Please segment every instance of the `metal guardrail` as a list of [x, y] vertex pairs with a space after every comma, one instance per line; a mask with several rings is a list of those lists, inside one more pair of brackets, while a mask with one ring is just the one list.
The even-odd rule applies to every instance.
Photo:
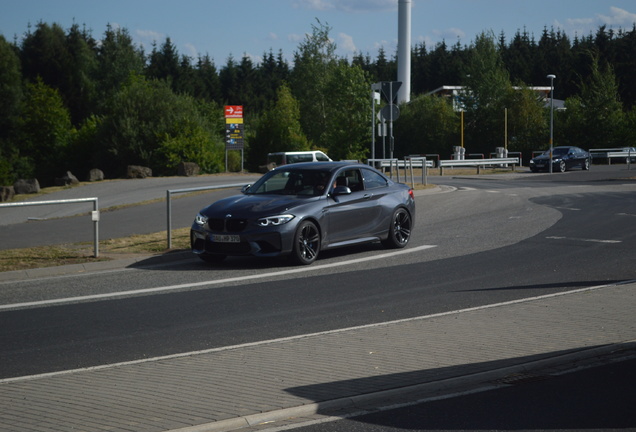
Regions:
[[243, 187], [247, 183], [241, 183], [237, 184], [231, 184], [201, 187], [181, 189], [171, 190], [166, 190], [167, 212], [167, 248], [170, 249], [172, 248], [172, 239], [171, 230], [172, 220], [171, 199], [171, 195], [174, 194], [192, 192], [208, 190], [221, 189], [235, 187]]
[[396, 168], [403, 168], [412, 166], [414, 168], [421, 168], [425, 160], [427, 168], [434, 168], [434, 161], [429, 160], [425, 157], [408, 157], [404, 160], [394, 159], [371, 159], [368, 161], [381, 161], [381, 167], [391, 167], [391, 161], [395, 161]]
[[375, 164], [379, 163], [380, 167], [385, 168], [390, 168], [390, 177], [393, 178], [393, 166], [395, 165], [397, 177], [395, 181], [400, 182], [399, 168], [404, 168], [404, 178], [406, 181], [407, 175], [407, 169], [410, 169], [412, 187], [414, 187], [413, 168], [422, 168], [422, 184], [427, 184], [427, 169], [434, 167], [434, 162], [424, 157], [406, 156], [403, 161], [396, 158], [390, 159], [368, 159], [367, 164], [371, 166], [378, 166]]
[[99, 257], [99, 223], [100, 215], [98, 205], [98, 197], [92, 197], [90, 198], [67, 199], [61, 200], [39, 201], [30, 201], [10, 203], [4, 203], [0, 204], [0, 208], [7, 207], [18, 207], [42, 205], [67, 204], [89, 202], [93, 201], [93, 210], [91, 213], [94, 229], [94, 256], [95, 258]]
[[[620, 148], [590, 149], [589, 152], [593, 158], [607, 159], [609, 166], [612, 162], [612, 159], [617, 158], [625, 159], [629, 169], [631, 169], [632, 158], [636, 158], [636, 151], [629, 147]], [[624, 150], [626, 148], [629, 150]]]
[[589, 149], [589, 153], [594, 154], [592, 155], [596, 154], [600, 156], [603, 155], [603, 156], [609, 152], [618, 152], [623, 151], [624, 147], [619, 147], [621, 148], [605, 148], [593, 149]]
[[519, 158], [493, 158], [491, 159], [475, 159], [453, 160], [445, 160], [439, 161], [440, 175], [443, 175], [443, 169], [446, 167], [476, 167], [478, 175], [480, 172], [480, 168], [482, 167], [498, 165], [512, 165], [512, 169], [514, 172], [515, 166], [519, 164]]
[[408, 157], [405, 157], [405, 180], [406, 178], [406, 163], [408, 162], [409, 167], [410, 171], [411, 183], [411, 187], [415, 188], [413, 169], [414, 166], [422, 168], [422, 184], [427, 186], [428, 182], [427, 179], [429, 167], [434, 167], [433, 161], [428, 161], [426, 157], [417, 157], [412, 156]]

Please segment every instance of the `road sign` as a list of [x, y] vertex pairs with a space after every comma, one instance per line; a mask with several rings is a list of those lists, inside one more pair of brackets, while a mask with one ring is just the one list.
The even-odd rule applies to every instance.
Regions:
[[385, 106], [381, 109], [380, 113], [382, 117], [385, 121], [393, 121], [397, 120], [400, 114], [400, 111], [397, 105], [391, 104]]
[[225, 118], [242, 118], [243, 116], [243, 106], [231, 105], [227, 106], [225, 106]]
[[394, 104], [397, 100], [397, 94], [403, 82], [399, 81], [382, 81], [381, 84], [381, 91], [383, 95], [389, 104]]
[[242, 118], [227, 118], [226, 121], [225, 135], [226, 147], [227, 150], [238, 150], [244, 148], [244, 126]]

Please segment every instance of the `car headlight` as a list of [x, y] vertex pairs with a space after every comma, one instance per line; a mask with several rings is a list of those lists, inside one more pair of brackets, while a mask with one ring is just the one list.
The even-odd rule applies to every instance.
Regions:
[[262, 227], [273, 226], [277, 226], [285, 224], [292, 220], [295, 216], [290, 214], [286, 214], [284, 215], [280, 215], [267, 217], [258, 219], [257, 224]]
[[208, 218], [208, 217], [200, 213], [198, 213], [195, 218], [195, 220], [194, 222], [198, 225], [203, 226], [207, 224]]

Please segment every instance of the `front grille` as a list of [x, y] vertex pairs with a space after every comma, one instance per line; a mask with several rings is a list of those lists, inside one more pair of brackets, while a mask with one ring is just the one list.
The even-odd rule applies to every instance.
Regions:
[[226, 230], [229, 232], [239, 232], [243, 231], [247, 224], [247, 221], [243, 219], [226, 219]]
[[247, 220], [243, 219], [222, 218], [209, 218], [208, 221], [208, 225], [211, 231], [220, 232], [234, 232], [234, 233], [243, 231], [247, 225]]

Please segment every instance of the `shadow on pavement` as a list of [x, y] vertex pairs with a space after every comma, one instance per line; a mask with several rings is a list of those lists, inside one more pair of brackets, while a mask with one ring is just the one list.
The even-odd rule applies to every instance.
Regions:
[[[320, 406], [321, 401], [352, 397], [377, 389], [389, 390], [401, 385], [405, 387], [427, 382], [433, 386], [411, 393], [401, 401], [389, 392], [385, 398], [377, 396], [375, 407], [354, 404], [359, 412], [365, 409], [367, 413], [348, 419], [345, 424], [325, 423], [316, 428], [308, 427], [308, 431], [346, 431], [349, 423], [364, 424], [363, 429], [370, 432], [376, 431], [499, 430], [602, 430], [635, 428], [636, 416], [633, 412], [636, 396], [632, 386], [636, 383], [636, 342], [618, 344], [613, 350], [606, 346], [587, 347], [585, 351], [567, 350], [498, 361], [386, 375], [290, 388], [286, 390], [293, 395], [316, 401], [319, 405], [318, 413], [336, 417], [331, 403]], [[555, 368], [508, 374], [494, 380], [492, 375], [474, 381], [485, 391], [467, 392], [456, 397], [451, 394], [467, 390], [450, 384], [445, 389], [442, 380], [462, 377], [468, 374], [518, 367], [535, 361], [569, 355], [579, 358], [566, 366], [572, 371], [575, 365], [592, 362], [594, 367], [584, 367], [572, 373], [563, 373]], [[607, 348], [608, 354], [584, 358], [578, 354]]]

